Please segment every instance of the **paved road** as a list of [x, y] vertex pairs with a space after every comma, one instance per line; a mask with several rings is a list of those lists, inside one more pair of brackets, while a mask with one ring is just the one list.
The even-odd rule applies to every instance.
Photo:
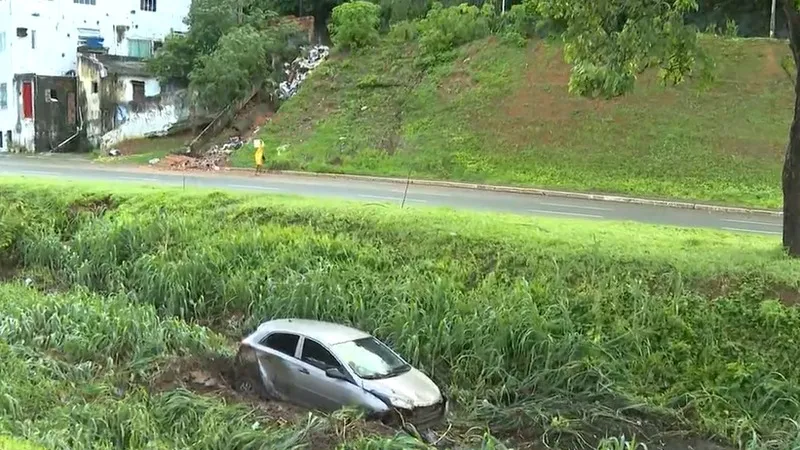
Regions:
[[[180, 173], [123, 167], [104, 166], [73, 160], [57, 160], [49, 158], [31, 158], [0, 155], [0, 175], [14, 175], [57, 178], [67, 180], [126, 182], [136, 184], [212, 188], [321, 197], [334, 197], [372, 202], [402, 202], [405, 186], [394, 183], [371, 182], [306, 176], [270, 175], [253, 176], [236, 172], [198, 173]], [[781, 219], [776, 217], [723, 213], [609, 202], [570, 199], [463, 189], [410, 185], [406, 200], [408, 206], [423, 205], [557, 217], [597, 220], [618, 220], [691, 227], [715, 228], [724, 230], [778, 236], [781, 232]]]

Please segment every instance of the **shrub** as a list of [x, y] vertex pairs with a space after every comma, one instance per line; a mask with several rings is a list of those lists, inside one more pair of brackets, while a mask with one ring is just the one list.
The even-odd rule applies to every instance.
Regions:
[[456, 6], [446, 8], [437, 2], [432, 7], [425, 18], [419, 24], [420, 42], [424, 54], [429, 58], [440, 59], [446, 56], [448, 52], [457, 46], [488, 36], [491, 32], [493, 22], [496, 17], [493, 4], [487, 1], [481, 8], [464, 3]]
[[379, 37], [378, 29], [380, 24], [380, 7], [372, 2], [360, 0], [342, 4], [334, 8], [332, 14], [329, 28], [334, 45], [341, 48], [356, 49], [367, 47], [375, 44]]

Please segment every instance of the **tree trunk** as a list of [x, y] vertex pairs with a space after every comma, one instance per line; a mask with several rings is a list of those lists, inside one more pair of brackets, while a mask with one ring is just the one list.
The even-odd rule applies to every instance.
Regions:
[[[790, 131], [789, 142], [786, 152], [782, 176], [782, 182], [784, 202], [783, 245], [788, 252], [790, 256], [800, 257], [800, 69], [795, 74], [795, 102], [794, 115]], [[789, 27], [790, 44], [796, 67], [800, 68], [800, 13], [794, 5], [794, 0], [784, 0], [783, 4]]]

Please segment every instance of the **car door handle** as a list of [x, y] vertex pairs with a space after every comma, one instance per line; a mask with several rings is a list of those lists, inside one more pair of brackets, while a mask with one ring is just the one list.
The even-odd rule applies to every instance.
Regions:
[[299, 368], [298, 371], [304, 374], [310, 374], [310, 371], [308, 369], [304, 368]]

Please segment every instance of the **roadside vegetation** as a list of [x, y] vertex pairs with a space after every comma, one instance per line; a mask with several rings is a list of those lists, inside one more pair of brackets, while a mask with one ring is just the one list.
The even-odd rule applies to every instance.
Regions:
[[[235, 194], [205, 191], [114, 189], [98, 185], [39, 184], [8, 179], [0, 181], [0, 273], [10, 280], [30, 278], [35, 289], [14, 285], [0, 288], [1, 380], [10, 394], [0, 399], [0, 431], [57, 448], [60, 441], [82, 449], [95, 437], [143, 448], [146, 437], [164, 447], [220, 448], [213, 443], [226, 442], [230, 448], [287, 448], [308, 438], [317, 421], [284, 424], [260, 418], [257, 405], [187, 388], [149, 389], [173, 360], [194, 361], [194, 367], [214, 368], [212, 361], [230, 354], [233, 342], [266, 318], [294, 316], [342, 322], [374, 332], [442, 384], [457, 404], [451, 435], [480, 447], [485, 430], [520, 447], [545, 444], [558, 448], [625, 448], [621, 436], [659, 448], [786, 450], [800, 447], [800, 435], [793, 419], [800, 416], [800, 373], [798, 369], [800, 330], [800, 263], [783, 256], [778, 240], [712, 231], [663, 228], [643, 225], [553, 220]], [[373, 431], [343, 448], [406, 448]]]
[[[548, 40], [530, 40], [521, 48], [503, 35], [484, 37], [454, 49], [448, 59], [432, 67], [420, 67], [421, 43], [398, 43], [391, 34], [364, 51], [337, 54], [312, 74], [294, 98], [284, 104], [260, 136], [268, 146], [267, 163], [271, 168], [326, 172], [441, 179], [683, 199], [777, 209], [782, 204], [780, 178], [793, 101], [791, 56], [785, 42], [704, 36], [700, 42], [715, 66], [699, 68], [684, 84], [670, 88], [661, 84], [654, 69], [641, 75], [632, 93], [612, 100], [582, 98], [569, 94], [570, 68], [564, 61], [561, 43]], [[252, 148], [234, 155], [233, 165], [244, 167], [252, 166]], [[701, 70], [710, 70], [711, 77], [704, 77]]]

